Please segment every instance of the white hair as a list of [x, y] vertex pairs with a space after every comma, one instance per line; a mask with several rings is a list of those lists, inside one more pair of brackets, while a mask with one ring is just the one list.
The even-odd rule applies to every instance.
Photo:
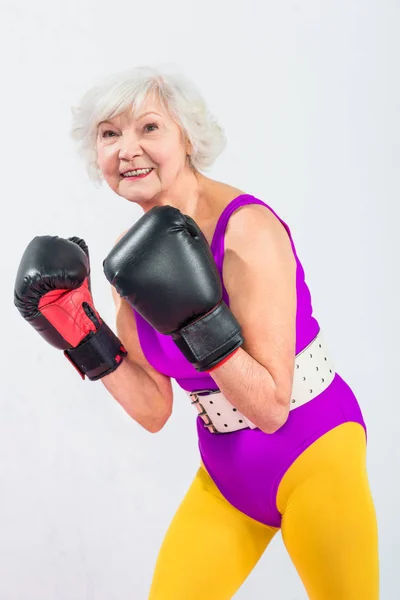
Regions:
[[225, 147], [226, 139], [222, 129], [208, 109], [203, 97], [193, 83], [181, 73], [166, 67], [140, 66], [131, 70], [122, 72], [105, 79], [90, 89], [82, 98], [79, 106], [72, 108], [73, 121], [71, 135], [78, 145], [78, 151], [83, 158], [90, 178], [98, 183], [102, 180], [97, 161], [96, 138], [98, 125], [101, 121], [110, 119], [128, 110], [139, 111], [149, 94], [154, 93], [173, 120], [177, 123], [186, 138], [190, 141], [192, 148], [190, 159], [192, 165], [196, 170], [203, 171], [208, 169]]

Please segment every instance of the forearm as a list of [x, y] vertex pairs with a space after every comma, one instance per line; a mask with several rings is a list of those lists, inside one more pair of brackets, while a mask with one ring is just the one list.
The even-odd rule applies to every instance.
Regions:
[[106, 388], [114, 398], [132, 418], [148, 431], [154, 433], [161, 429], [169, 417], [171, 409], [167, 401], [160, 392], [154, 380], [146, 372], [142, 367], [131, 361], [126, 357], [118, 368], [112, 373], [102, 378], [101, 380]]
[[272, 433], [281, 427], [287, 419], [289, 411], [289, 407], [278, 402], [274, 380], [268, 371], [248, 354], [243, 348], [239, 348], [234, 355], [220, 366], [210, 372], [210, 376], [214, 379], [222, 393], [231, 403], [237, 409], [265, 433]]

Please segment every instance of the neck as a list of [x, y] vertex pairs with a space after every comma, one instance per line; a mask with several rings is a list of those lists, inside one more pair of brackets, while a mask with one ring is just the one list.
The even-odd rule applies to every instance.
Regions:
[[141, 204], [145, 213], [155, 206], [163, 206], [168, 205], [179, 209], [182, 213], [195, 218], [202, 214], [206, 208], [208, 194], [207, 190], [210, 184], [211, 180], [200, 173], [191, 169], [186, 169], [181, 174], [173, 187], [166, 192], [162, 192], [151, 201]]

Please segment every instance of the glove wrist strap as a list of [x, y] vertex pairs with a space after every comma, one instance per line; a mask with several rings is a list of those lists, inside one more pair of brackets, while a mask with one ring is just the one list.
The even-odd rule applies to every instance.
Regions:
[[77, 347], [68, 349], [64, 351], [65, 355], [81, 375], [83, 380], [86, 376], [90, 381], [95, 381], [113, 372], [121, 363], [127, 352], [118, 338], [106, 323], [102, 322], [99, 328], [94, 332], [89, 334]]
[[243, 344], [240, 325], [225, 302], [221, 301], [215, 308], [204, 316], [184, 327], [178, 331], [172, 334], [172, 338], [187, 360], [192, 363], [197, 371], [207, 371], [216, 366], [236, 349]]

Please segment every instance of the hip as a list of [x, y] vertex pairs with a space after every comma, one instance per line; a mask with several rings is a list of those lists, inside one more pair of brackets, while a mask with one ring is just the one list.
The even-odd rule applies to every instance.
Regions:
[[[201, 460], [208, 473], [225, 498], [240, 510], [265, 523], [262, 514], [267, 503], [275, 505], [274, 499], [281, 479], [294, 462], [305, 450], [326, 433], [344, 423], [351, 422], [359, 423], [366, 431], [366, 427], [358, 401], [349, 385], [336, 373], [333, 381], [325, 391], [309, 402], [290, 412], [286, 423], [278, 430], [272, 434], [267, 434], [258, 429], [247, 429], [219, 435], [209, 432], [199, 416], [197, 422], [197, 427]], [[260, 509], [249, 509], [253, 504]]]

